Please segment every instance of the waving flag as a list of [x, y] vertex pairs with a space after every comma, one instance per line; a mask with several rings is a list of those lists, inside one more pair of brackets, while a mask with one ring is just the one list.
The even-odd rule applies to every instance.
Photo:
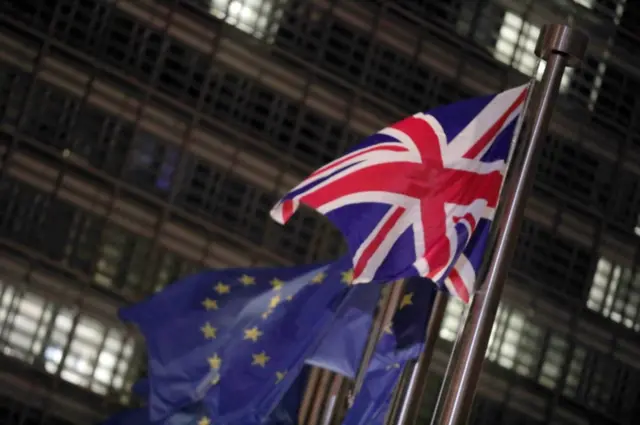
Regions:
[[185, 278], [145, 301], [120, 311], [121, 319], [137, 324], [146, 340], [149, 365], [149, 385], [141, 381], [136, 388], [140, 394], [149, 393], [149, 420], [157, 423], [199, 402], [216, 424], [262, 424], [280, 402], [329, 328], [336, 313], [349, 290], [351, 261], [346, 257], [333, 263], [282, 268], [247, 268], [207, 271]]
[[[220, 422], [211, 420], [202, 402], [198, 402], [172, 415], [167, 418], [159, 421], [151, 421], [148, 407], [122, 410], [109, 418], [100, 425], [213, 425]], [[308, 377], [309, 367], [305, 367], [297, 377], [280, 402], [261, 425], [297, 425], [298, 412]], [[148, 379], [142, 378], [132, 388], [132, 392], [144, 399], [148, 399], [150, 390]]]
[[376, 284], [374, 285], [360, 285], [352, 286], [348, 294], [337, 311], [330, 327], [311, 357], [305, 363], [318, 367], [326, 369], [352, 379], [356, 376], [374, 319], [374, 315], [381, 293], [382, 285]]
[[373, 356], [369, 365], [361, 391], [357, 395], [344, 420], [342, 425], [383, 425], [390, 406], [394, 390], [406, 364], [419, 356], [424, 346], [427, 326], [436, 294], [436, 289], [434, 285], [425, 283], [423, 279], [414, 277], [406, 280], [404, 289], [404, 293], [391, 324], [387, 326], [377, 345]]
[[419, 113], [382, 130], [366, 139], [352, 151], [317, 170], [285, 196], [271, 211], [272, 218], [284, 225], [302, 203], [317, 210], [335, 224], [346, 237], [354, 267], [354, 283], [365, 283], [373, 280], [388, 281], [417, 275], [428, 278], [467, 302], [472, 291], [501, 189], [514, 131], [526, 97], [527, 86], [522, 86], [495, 95], [476, 98], [437, 108], [427, 113]]
[[[212, 421], [207, 414], [207, 410], [200, 401], [187, 408], [160, 421], [151, 421], [148, 407], [122, 410], [109, 418], [101, 425], [214, 425], [217, 421]], [[298, 412], [304, 391], [304, 387], [308, 378], [309, 367], [305, 367], [297, 377], [280, 402], [261, 425], [296, 425]], [[132, 388], [132, 392], [144, 399], [148, 399], [150, 389], [148, 379], [142, 378]]]

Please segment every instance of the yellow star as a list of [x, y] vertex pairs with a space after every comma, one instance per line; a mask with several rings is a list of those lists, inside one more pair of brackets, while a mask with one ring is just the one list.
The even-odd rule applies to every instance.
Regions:
[[272, 285], [273, 289], [277, 291], [281, 289], [285, 282], [279, 279], [275, 278], [271, 280], [270, 283]]
[[269, 309], [272, 309], [276, 307], [280, 303], [281, 299], [279, 295], [276, 295], [270, 299]]
[[270, 309], [269, 309], [263, 313], [262, 316], [263, 319], [267, 319], [271, 314], [274, 311]]
[[326, 273], [322, 272], [321, 272], [317, 274], [311, 279], [312, 283], [320, 284], [321, 283], [325, 280], [326, 276]]
[[270, 360], [270, 357], [266, 355], [265, 351], [261, 352], [261, 353], [252, 355], [253, 359], [252, 365], [258, 365], [262, 367], [265, 367], [267, 362]]
[[287, 301], [291, 301], [293, 299], [293, 295], [290, 295], [286, 297], [286, 299]]
[[222, 360], [220, 358], [215, 352], [213, 356], [208, 358], [209, 366], [210, 364], [211, 369], [220, 369], [221, 363]]
[[213, 300], [209, 298], [206, 298], [203, 302], [202, 304], [205, 308], [207, 310], [216, 310], [218, 309], [218, 305], [216, 300]]
[[409, 306], [413, 304], [412, 301], [413, 293], [408, 293], [404, 295], [401, 302], [400, 309], [402, 309], [407, 306]]
[[214, 289], [218, 294], [223, 295], [221, 294], [226, 294], [230, 292], [230, 286], [225, 284], [221, 282], [218, 282], [214, 288]]
[[260, 336], [262, 336], [263, 332], [262, 332], [256, 327], [252, 327], [254, 328], [246, 329], [244, 331], [244, 339], [247, 340], [251, 340], [256, 343]]
[[201, 329], [201, 330], [204, 335], [205, 339], [215, 339], [217, 334], [217, 330], [216, 328], [211, 326], [211, 325], [208, 321]]
[[349, 270], [341, 273], [342, 278], [341, 281], [343, 283], [348, 285], [352, 283], [353, 279], [353, 269], [351, 269]]
[[199, 420], [198, 425], [211, 425], [211, 423], [208, 417], [204, 416], [206, 417], [203, 417]]
[[282, 372], [278, 371], [276, 373], [276, 383], [278, 383], [282, 381], [285, 377], [287, 372], [286, 371]]
[[239, 279], [239, 280], [244, 286], [255, 285], [255, 278], [247, 275], [242, 275]]

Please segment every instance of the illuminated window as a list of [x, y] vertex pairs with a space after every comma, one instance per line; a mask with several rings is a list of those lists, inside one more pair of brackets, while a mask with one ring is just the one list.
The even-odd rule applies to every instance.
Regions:
[[507, 369], [515, 369], [519, 374], [527, 375], [535, 363], [536, 360], [531, 353], [527, 353], [521, 346], [521, 341], [526, 333], [530, 333], [533, 330], [536, 335], [538, 329], [529, 321], [523, 312], [508, 306], [503, 305], [499, 307], [490, 338], [486, 356], [490, 360]]
[[150, 241], [146, 239], [133, 234], [113, 224], [109, 224], [104, 232], [102, 244], [94, 276], [94, 282], [105, 287], [116, 288], [125, 288], [132, 291], [138, 290], [146, 283], [143, 281]]
[[589, 9], [593, 9], [595, 2], [595, 0], [573, 0], [575, 3]]
[[[99, 322], [83, 315], [78, 321], [69, 344], [68, 352], [61, 367], [63, 351], [59, 343], [54, 342], [46, 348], [44, 353], [47, 371], [54, 373], [60, 367], [60, 375], [63, 379], [79, 386], [86, 387], [97, 393], [104, 394], [108, 391], [109, 386], [119, 390], [123, 387], [125, 375], [128, 369], [127, 365], [133, 354], [133, 345], [131, 341], [125, 343], [125, 335], [120, 330], [107, 328]], [[70, 321], [65, 316], [65, 320], [56, 323], [55, 331], [68, 332]]]
[[[610, 56], [609, 47], [613, 46], [614, 39], [610, 37], [607, 41], [608, 48], [603, 53], [602, 60], [598, 65], [594, 78], [594, 82], [589, 97], [588, 108], [592, 111], [594, 110], [605, 75], [607, 67], [607, 62]], [[613, 21], [617, 27], [620, 23], [625, 9], [626, 0], [620, 0], [616, 6], [613, 17]], [[577, 3], [589, 8], [593, 8], [594, 0], [573, 0]]]
[[105, 394], [111, 389], [120, 390], [125, 388], [125, 378], [129, 370], [134, 351], [134, 342], [119, 328], [110, 328], [92, 318], [65, 307], [54, 304], [35, 294], [21, 291], [7, 285], [0, 285], [0, 347], [5, 355], [11, 356], [33, 364], [43, 364], [46, 372], [59, 375], [62, 379], [100, 394]]
[[[491, 361], [496, 363], [505, 368], [514, 370], [521, 375], [530, 377], [537, 361], [535, 350], [539, 343], [541, 333], [539, 327], [535, 326], [528, 320], [523, 312], [507, 306], [500, 305], [491, 334], [486, 356]], [[453, 342], [455, 338], [463, 317], [464, 304], [456, 299], [451, 299], [448, 304], [442, 326], [439, 334], [441, 338]]]
[[52, 307], [47, 305], [44, 299], [33, 294], [25, 294], [9, 286], [2, 286], [0, 302], [0, 341], [4, 354], [29, 362], [33, 362], [43, 346], [45, 336], [53, 315]]
[[273, 0], [211, 0], [210, 13], [241, 30], [261, 39], [271, 42], [278, 28], [278, 23], [282, 17], [283, 9], [283, 1]]
[[440, 338], [451, 342], [455, 341], [458, 329], [462, 322], [465, 305], [459, 299], [451, 297], [448, 302], [442, 324], [439, 333]]
[[583, 378], [583, 372], [586, 355], [586, 350], [581, 347], [576, 347], [573, 352], [563, 391], [566, 396], [573, 398], [577, 397], [580, 384]]
[[[494, 53], [495, 58], [525, 74], [530, 76], [534, 75], [537, 58], [534, 52], [538, 37], [540, 33], [540, 28], [523, 20], [521, 17], [511, 12], [506, 12], [504, 18], [499, 34]], [[566, 68], [561, 83], [560, 92], [565, 92], [568, 88], [571, 80], [572, 72], [572, 68]], [[541, 79], [546, 65], [543, 61], [537, 71], [537, 78]]]
[[540, 384], [550, 389], [555, 389], [562, 374], [562, 370], [566, 358], [569, 345], [567, 338], [559, 335], [551, 335], [549, 338], [538, 380]]
[[588, 308], [599, 313], [615, 322], [620, 323], [629, 328], [640, 331], [640, 324], [637, 319], [640, 306], [640, 276], [633, 273], [631, 269], [617, 265], [604, 258], [599, 259], [593, 279], [587, 303]]

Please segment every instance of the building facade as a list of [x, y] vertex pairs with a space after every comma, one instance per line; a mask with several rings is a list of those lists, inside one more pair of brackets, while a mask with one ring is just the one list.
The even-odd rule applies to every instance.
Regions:
[[[640, 200], [640, 99], [640, 35], [634, 21], [640, 17], [640, 5], [628, 0], [401, 0], [391, 1], [283, 0], [3, 0], [0, 7], [0, 424], [92, 424], [130, 399], [129, 387], [144, 369], [144, 351], [135, 334], [117, 321], [117, 308], [162, 288], [178, 277], [201, 268], [296, 263], [336, 257], [342, 249], [341, 237], [319, 216], [303, 210], [284, 228], [269, 220], [268, 211], [280, 195], [316, 167], [340, 155], [351, 143], [404, 116], [462, 98], [500, 91], [530, 79], [537, 63], [533, 51], [542, 24], [549, 22], [573, 22], [591, 34], [591, 45], [582, 67], [566, 71], [549, 135], [541, 158], [506, 291], [492, 336], [473, 416], [473, 424], [634, 424], [640, 414], [640, 280], [637, 276]], [[463, 307], [451, 301], [442, 327], [423, 410], [424, 424], [428, 421]]]

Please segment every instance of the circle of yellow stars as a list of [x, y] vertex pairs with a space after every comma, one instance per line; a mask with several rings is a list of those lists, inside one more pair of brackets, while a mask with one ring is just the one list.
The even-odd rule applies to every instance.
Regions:
[[[269, 300], [268, 309], [261, 315], [265, 320], [283, 300], [280, 291], [286, 283], [278, 278], [273, 278], [269, 283], [276, 294]], [[213, 374], [212, 385], [218, 385], [220, 378], [220, 371], [222, 364], [222, 359], [216, 352], [206, 359]], [[265, 368], [271, 359], [264, 350], [258, 353], [253, 353], [251, 365], [257, 367]], [[256, 343], [264, 334], [257, 326], [245, 329], [243, 339]], [[206, 322], [201, 328], [201, 332], [206, 340], [216, 339], [218, 330], [210, 322]], [[203, 300], [202, 304], [206, 311], [219, 310], [218, 300], [207, 297]], [[231, 286], [219, 281], [213, 288], [217, 295], [224, 295], [231, 293]], [[401, 300], [398, 310], [413, 305], [413, 293], [406, 293]], [[353, 284], [353, 269], [341, 273], [341, 283], [348, 285]], [[244, 286], [256, 285], [256, 281], [254, 277], [244, 274], [237, 279]], [[321, 284], [327, 279], [327, 274], [319, 271], [311, 280], [311, 284]], [[277, 384], [283, 381], [287, 375], [287, 371], [275, 371], [275, 383]], [[212, 425], [210, 419], [205, 416], [199, 420], [198, 425]], [[392, 333], [392, 323], [388, 323], [384, 328], [384, 333]], [[286, 301], [291, 301], [294, 295], [286, 296]], [[394, 364], [389, 367], [399, 367]]]
[[[270, 282], [271, 287], [276, 293], [269, 301], [268, 307], [262, 317], [266, 319], [283, 300], [279, 292], [286, 283], [278, 278], [274, 278]], [[222, 359], [216, 352], [206, 359], [210, 369], [216, 373], [211, 383], [215, 385], [219, 383], [219, 371], [222, 365]], [[264, 350], [261, 352], [252, 354], [252, 366], [265, 368], [271, 359]], [[245, 329], [243, 339], [256, 342], [262, 337], [263, 333], [256, 325], [252, 327]], [[200, 329], [204, 338], [208, 340], [215, 339], [219, 330], [207, 321]], [[218, 300], [208, 297], [203, 300], [202, 305], [206, 311], [219, 310]], [[231, 293], [231, 286], [222, 282], [217, 282], [213, 289], [219, 296]], [[239, 283], [245, 286], [255, 285], [256, 281], [254, 277], [244, 274], [238, 278]], [[326, 274], [321, 272], [312, 278], [312, 284], [321, 284], [326, 278]], [[275, 378], [276, 384], [284, 380], [287, 373], [286, 371], [275, 371]], [[198, 425], [211, 425], [211, 420], [205, 416], [198, 423]], [[349, 283], [349, 272], [344, 272], [341, 280], [345, 283]], [[291, 301], [293, 295], [285, 297], [287, 301]]]

